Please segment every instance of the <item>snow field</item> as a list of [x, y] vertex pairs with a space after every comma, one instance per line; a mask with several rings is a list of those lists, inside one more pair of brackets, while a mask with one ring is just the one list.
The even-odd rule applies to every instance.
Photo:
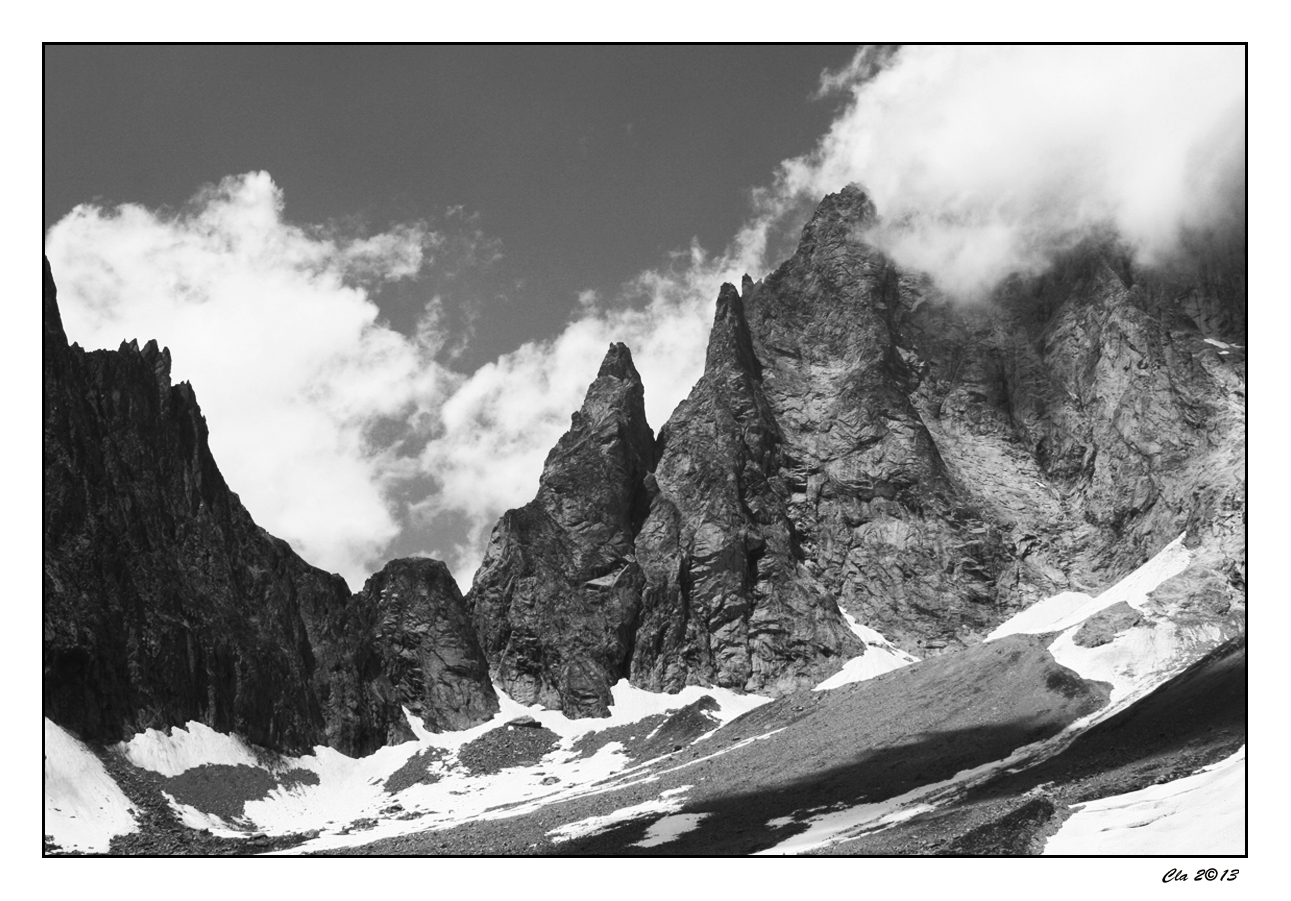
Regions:
[[1162, 619], [1150, 619], [1121, 633], [1112, 641], [1096, 647], [1082, 647], [1074, 642], [1080, 624], [1068, 628], [1048, 648], [1058, 663], [1075, 671], [1085, 680], [1106, 682], [1113, 686], [1109, 703], [1093, 715], [1072, 725], [1082, 728], [1113, 714], [1162, 684], [1182, 670], [1199, 655], [1188, 651], [1217, 645], [1225, 637], [1222, 628], [1214, 624], [1181, 625]]
[[[300, 847], [299, 851], [328, 850], [436, 828], [447, 828], [466, 821], [514, 816], [533, 811], [548, 803], [611, 790], [633, 783], [635, 769], [617, 741], [607, 744], [590, 757], [577, 757], [572, 749], [577, 740], [587, 734], [681, 708], [707, 695], [720, 704], [714, 715], [723, 724], [771, 699], [735, 693], [725, 689], [690, 686], [675, 695], [647, 692], [622, 681], [614, 687], [609, 718], [570, 720], [558, 711], [523, 706], [499, 691], [500, 711], [490, 722], [462, 732], [433, 733], [414, 727], [419, 740], [381, 750], [357, 761], [323, 747], [312, 754], [283, 761], [285, 766], [305, 768], [319, 775], [319, 785], [298, 784], [273, 790], [267, 798], [245, 804], [244, 814], [268, 835], [323, 829], [323, 834]], [[475, 775], [455, 766], [455, 752], [464, 745], [520, 716], [530, 716], [562, 738], [559, 745], [535, 764], [508, 768], [494, 775]], [[450, 752], [427, 769], [438, 781], [413, 785], [393, 795], [384, 791], [385, 780], [416, 754], [430, 747]], [[374, 827], [341, 835], [339, 831], [360, 818], [377, 821]], [[646, 776], [639, 781], [654, 781], [657, 776]], [[402, 810], [389, 811], [396, 803]]]
[[246, 743], [238, 736], [216, 732], [200, 722], [190, 721], [185, 728], [173, 727], [170, 735], [158, 730], [150, 729], [117, 746], [135, 766], [169, 777], [178, 776], [188, 769], [207, 764], [218, 764], [260, 766], [259, 762]]
[[1078, 805], [1075, 812], [1046, 843], [1043, 853], [1047, 855], [1221, 855], [1246, 853], [1245, 831], [1246, 819], [1245, 789], [1246, 775], [1245, 745], [1232, 756], [1193, 775], [1159, 785]]
[[850, 628], [866, 645], [865, 653], [846, 662], [841, 670], [814, 687], [812, 691], [822, 691], [869, 679], [916, 662], [920, 660], [892, 645], [888, 639], [877, 631], [861, 624], [850, 614], [844, 611], [843, 614]]
[[1079, 624], [1092, 615], [1123, 601], [1136, 610], [1142, 610], [1148, 594], [1168, 579], [1183, 571], [1192, 560], [1192, 552], [1182, 544], [1185, 535], [1181, 534], [1147, 562], [1095, 598], [1079, 592], [1063, 592], [1036, 603], [1007, 620], [988, 635], [986, 640], [990, 641], [1014, 634], [1036, 634], [1064, 630]]
[[[461, 732], [431, 733], [413, 715], [408, 717], [417, 739], [355, 759], [324, 747], [295, 758], [255, 750], [237, 736], [217, 732], [196, 721], [170, 731], [148, 730], [115, 747], [134, 765], [171, 778], [193, 768], [213, 764], [257, 766], [276, 773], [300, 767], [317, 775], [318, 784], [295, 783], [273, 789], [264, 799], [248, 801], [236, 825], [165, 796], [184, 824], [223, 836], [244, 837], [255, 833], [279, 834], [320, 830], [322, 834], [302, 850], [325, 850], [477, 819], [519, 815], [551, 801], [612, 790], [626, 784], [655, 781], [657, 776], [636, 774], [620, 743], [609, 743], [592, 756], [577, 758], [571, 746], [584, 735], [678, 709], [706, 696], [714, 697], [719, 708], [711, 713], [721, 725], [771, 699], [692, 685], [677, 694], [651, 693], [622, 682], [614, 686], [609, 718], [569, 720], [558, 711], [523, 706], [499, 691], [500, 713], [485, 724]], [[45, 829], [64, 848], [86, 851], [105, 851], [112, 836], [137, 829], [131, 805], [93, 753], [48, 719], [45, 728]], [[464, 745], [520, 716], [529, 716], [561, 737], [560, 743], [537, 764], [506, 769], [495, 775], [475, 775], [456, 765], [456, 752]], [[435, 747], [446, 753], [428, 765], [427, 773], [438, 781], [413, 785], [394, 795], [384, 791], [385, 780], [417, 754]], [[377, 823], [373, 828], [339, 834], [360, 818]]]
[[111, 837], [136, 831], [135, 809], [95, 755], [83, 743], [45, 717], [44, 722], [44, 830], [63, 850], [95, 853], [108, 851]]

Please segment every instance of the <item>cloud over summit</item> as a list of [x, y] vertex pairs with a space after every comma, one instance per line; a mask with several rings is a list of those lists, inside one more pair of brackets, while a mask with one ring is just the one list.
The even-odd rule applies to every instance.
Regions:
[[1232, 212], [1236, 193], [1245, 187], [1245, 51], [1241, 46], [1041, 47], [933, 47], [865, 48], [846, 69], [822, 75], [822, 92], [843, 96], [847, 104], [813, 152], [783, 164], [776, 183], [780, 195], [822, 195], [852, 181], [863, 184], [875, 202], [882, 222], [868, 237], [906, 267], [928, 271], [945, 290], [960, 294], [980, 293], [1011, 272], [1037, 272], [1055, 254], [1095, 230], [1114, 229], [1147, 260], [1171, 253], [1184, 229], [1205, 227]]

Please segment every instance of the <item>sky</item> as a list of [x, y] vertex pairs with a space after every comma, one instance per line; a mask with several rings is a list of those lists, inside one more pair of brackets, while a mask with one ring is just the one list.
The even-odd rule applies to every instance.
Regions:
[[628, 343], [645, 383], [648, 420], [657, 431], [697, 378], [720, 282], [765, 276], [792, 251], [795, 236], [822, 195], [857, 181], [872, 194], [881, 220], [864, 236], [905, 266], [929, 272], [949, 297], [976, 297], [1010, 273], [1041, 271], [1053, 255], [1095, 229], [1116, 228], [1145, 262], [1170, 255], [1184, 231], [1245, 221], [1245, 49], [1240, 47], [702, 47], [210, 48], [49, 46], [44, 53], [44, 234], [69, 338], [88, 348], [154, 338], [172, 349], [175, 379], [192, 381], [209, 424], [216, 461], [257, 522], [356, 588], [389, 558], [422, 554], [447, 560], [465, 591], [496, 517], [533, 497], [544, 456], [567, 426], [611, 341]]

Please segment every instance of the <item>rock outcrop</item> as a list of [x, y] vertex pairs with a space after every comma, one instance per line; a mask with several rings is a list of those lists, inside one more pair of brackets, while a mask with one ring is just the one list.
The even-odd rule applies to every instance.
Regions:
[[605, 715], [612, 699], [611, 686], [628, 673], [644, 577], [635, 556], [634, 537], [646, 513], [645, 479], [653, 463], [653, 434], [645, 419], [643, 387], [626, 346], [611, 345], [581, 409], [573, 415], [571, 427], [547, 457], [536, 498], [522, 508], [508, 511], [497, 524], [466, 601], [498, 685], [517, 701], [557, 708], [574, 717]]
[[490, 719], [500, 707], [489, 677], [488, 667], [459, 589], [444, 562], [423, 558], [393, 560], [369, 579], [356, 597], [361, 607], [376, 611], [373, 639], [384, 673], [392, 685], [397, 703], [418, 717], [432, 731], [464, 730]]
[[[171, 385], [169, 352], [153, 342], [88, 353], [67, 342], [57, 305], [55, 286], [47, 261], [44, 266], [43, 425], [43, 704], [45, 716], [89, 740], [116, 741], [148, 728], [164, 728], [196, 720], [273, 750], [302, 751], [323, 743], [349, 754], [362, 754], [411, 734], [399, 700], [420, 693], [431, 722], [486, 719], [488, 700], [456, 709], [453, 693], [406, 686], [401, 670], [392, 684], [382, 653], [399, 644], [377, 606], [350, 593], [343, 579], [308, 565], [283, 542], [258, 527], [223, 479], [207, 444], [207, 427], [190, 384]], [[458, 678], [452, 667], [433, 675], [438, 682]], [[450, 705], [445, 712], [433, 707], [443, 697]]]
[[753, 349], [761, 369], [765, 396], [783, 437], [780, 476], [788, 487], [787, 511], [797, 537], [803, 567], [852, 615], [912, 652], [924, 652], [995, 623], [1011, 600], [999, 592], [1011, 564], [998, 523], [983, 513], [951, 475], [911, 395], [924, 373], [904, 348], [899, 324], [902, 308], [912, 304], [912, 281], [863, 238], [877, 215], [868, 197], [854, 186], [825, 198], [806, 227], [795, 255], [761, 283], [746, 282], [744, 293]]
[[660, 433], [661, 456], [653, 477], [651, 511], [637, 539], [637, 555], [647, 579], [632, 666], [633, 683], [656, 690], [678, 690], [688, 684], [714, 684], [739, 690], [779, 694], [821, 681], [865, 648], [846, 625], [832, 596], [804, 565], [801, 535], [788, 513], [792, 490], [785, 478], [784, 436], [764, 392], [764, 371], [754, 352], [741, 298], [729, 284], [721, 289], [703, 376]]

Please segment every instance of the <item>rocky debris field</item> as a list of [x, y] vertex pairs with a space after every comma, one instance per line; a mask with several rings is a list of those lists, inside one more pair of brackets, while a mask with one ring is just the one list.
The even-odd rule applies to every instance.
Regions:
[[244, 765], [208, 764], [189, 769], [174, 777], [161, 777], [161, 789], [174, 797], [177, 802], [217, 816], [226, 821], [241, 819], [246, 801], [263, 799], [275, 788], [303, 784], [318, 784], [320, 778], [311, 771], [297, 768], [275, 776], [261, 768]]
[[543, 727], [535, 720], [512, 723], [490, 731], [459, 749], [457, 759], [459, 764], [475, 774], [484, 775], [495, 774], [508, 767], [535, 764], [556, 746], [560, 739], [556, 733]]
[[441, 775], [434, 765], [445, 757], [445, 752], [442, 748], [430, 747], [414, 755], [386, 779], [384, 786], [386, 793], [395, 794], [413, 785], [420, 784], [430, 784], [439, 780]]

